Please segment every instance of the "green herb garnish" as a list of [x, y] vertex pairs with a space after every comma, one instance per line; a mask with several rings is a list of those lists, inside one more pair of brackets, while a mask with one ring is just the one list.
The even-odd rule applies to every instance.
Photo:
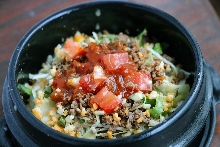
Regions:
[[27, 94], [32, 96], [32, 90], [28, 88], [23, 85], [20, 84], [18, 87], [19, 90], [22, 90]]
[[143, 35], [145, 35], [147, 32], [146, 27], [136, 38], [140, 41], [139, 45], [140, 43], [140, 47], [144, 46], [143, 45], [142, 39]]

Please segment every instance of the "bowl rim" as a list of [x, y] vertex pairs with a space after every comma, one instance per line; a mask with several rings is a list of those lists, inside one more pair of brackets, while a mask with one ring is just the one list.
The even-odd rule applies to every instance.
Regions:
[[118, 138], [115, 140], [124, 142], [135, 141], [141, 140], [145, 138], [155, 134], [161, 131], [172, 124], [183, 114], [189, 109], [192, 102], [194, 101], [202, 83], [203, 75], [203, 58], [198, 44], [193, 36], [177, 19], [163, 11], [160, 10], [154, 7], [134, 2], [126, 1], [93, 1], [91, 2], [87, 2], [74, 5], [60, 10], [48, 16], [39, 22], [30, 29], [19, 42], [12, 55], [9, 65], [8, 72], [8, 76], [9, 88], [10, 94], [18, 110], [21, 114], [30, 124], [34, 124], [34, 128], [45, 128], [43, 133], [48, 134], [48, 133], [52, 136], [59, 139], [63, 139], [73, 141], [73, 138], [76, 142], [95, 143], [102, 143], [111, 142], [116, 139], [108, 139], [96, 140], [86, 139], [74, 137], [58, 132], [47, 126], [40, 121], [29, 111], [21, 100], [17, 86], [17, 82], [15, 78], [16, 72], [16, 67], [18, 63], [19, 56], [23, 48], [28, 41], [35, 33], [46, 25], [50, 22], [69, 13], [83, 9], [92, 7], [95, 5], [99, 6], [104, 5], [110, 4], [112, 5], [123, 6], [131, 8], [140, 9], [154, 14], [168, 21], [172, 25], [178, 29], [185, 37], [188, 41], [193, 50], [196, 65], [195, 70], [195, 77], [193, 87], [192, 87], [188, 97], [177, 111], [176, 111], [164, 121], [157, 125], [140, 133], [126, 137]]

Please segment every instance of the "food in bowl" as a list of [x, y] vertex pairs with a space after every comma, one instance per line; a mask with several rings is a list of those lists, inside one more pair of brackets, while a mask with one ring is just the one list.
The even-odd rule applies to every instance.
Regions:
[[27, 107], [40, 121], [57, 131], [76, 137], [92, 139], [115, 138], [128, 136], [139, 133], [156, 125], [163, 121], [168, 117], [182, 104], [189, 94], [190, 88], [189, 84], [186, 84], [186, 80], [189, 76], [189, 73], [174, 65], [174, 59], [164, 54], [163, 50], [169, 46], [165, 43], [158, 43], [156, 39], [150, 40], [146, 38], [146, 29], [136, 37], [131, 37], [122, 33], [117, 35], [110, 34], [106, 31], [99, 33], [92, 32], [93, 36], [89, 36], [78, 32], [72, 37], [66, 39], [64, 44], [58, 44], [54, 50], [54, 57], [49, 55], [46, 62], [42, 64], [42, 69], [36, 74], [29, 74], [30, 82], [18, 85], [22, 96], [29, 95]]

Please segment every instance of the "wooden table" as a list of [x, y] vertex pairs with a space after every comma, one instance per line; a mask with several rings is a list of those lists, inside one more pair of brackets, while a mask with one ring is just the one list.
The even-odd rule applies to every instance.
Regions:
[[[2, 93], [3, 84], [7, 73], [8, 64], [12, 54], [15, 48], [19, 41], [23, 36], [31, 27], [42, 19], [51, 14], [63, 8], [79, 3], [84, 2], [89, 0], [27, 0], [0, 0], [0, 47], [0, 96]], [[212, 6], [208, 0], [141, 0], [130, 0], [137, 2], [153, 6], [162, 10], [170, 14], [176, 18], [188, 28], [195, 37], [199, 44], [203, 55], [206, 61], [212, 65], [213, 65], [220, 75], [220, 25], [219, 18], [215, 12]], [[220, 146], [220, 105], [216, 106], [217, 112], [217, 116], [215, 134], [211, 146], [214, 147]], [[2, 105], [0, 102], [0, 116], [3, 116]], [[1, 103], [1, 97], [0, 100]]]

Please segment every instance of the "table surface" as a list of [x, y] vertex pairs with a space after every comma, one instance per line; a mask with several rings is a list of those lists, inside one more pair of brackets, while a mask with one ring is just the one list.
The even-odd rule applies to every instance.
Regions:
[[[0, 3], [0, 42], [1, 46], [0, 53], [0, 95], [2, 95], [3, 84], [7, 73], [8, 64], [12, 54], [16, 46], [25, 33], [38, 22], [47, 16], [59, 10], [72, 5], [79, 3], [89, 1], [87, 0], [28, 0], [30, 1], [22, 0], [1, 0]], [[153, 6], [162, 10], [173, 16], [179, 20], [182, 24], [186, 26], [195, 37], [201, 49], [203, 56], [207, 62], [211, 64], [218, 72], [220, 75], [220, 61], [219, 63], [220, 55], [220, 23], [219, 18], [216, 13], [211, 4], [208, 0], [153, 0], [129, 0], [132, 1], [137, 2]], [[215, 134], [211, 146], [214, 147], [220, 146], [220, 105], [215, 106], [217, 110], [217, 114]], [[2, 98], [0, 96], [0, 117], [3, 116], [3, 113], [1, 101]]]

